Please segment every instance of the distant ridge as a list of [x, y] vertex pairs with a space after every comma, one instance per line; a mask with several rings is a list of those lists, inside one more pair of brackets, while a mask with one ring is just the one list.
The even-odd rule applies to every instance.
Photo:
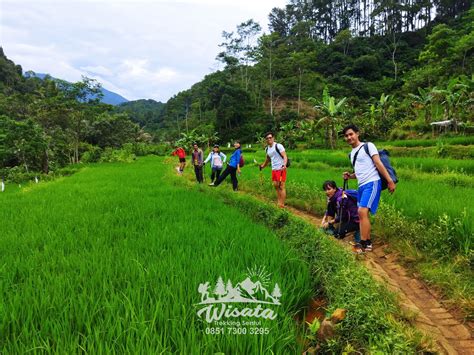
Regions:
[[[129, 102], [129, 100], [118, 94], [108, 90], [103, 87], [101, 89], [103, 96], [101, 100], [101, 102], [115, 106], [124, 103]], [[49, 74], [39, 73], [35, 73], [35, 76], [41, 79], [43, 79]], [[53, 80], [57, 78], [51, 77]]]

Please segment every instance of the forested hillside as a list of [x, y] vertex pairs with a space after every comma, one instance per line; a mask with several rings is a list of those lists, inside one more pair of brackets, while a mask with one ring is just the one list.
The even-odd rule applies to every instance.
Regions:
[[453, 132], [465, 132], [472, 123], [474, 12], [467, 1], [292, 1], [284, 8], [275, 8], [269, 13], [270, 33], [263, 33], [260, 25], [251, 20], [238, 25], [233, 32], [223, 32], [222, 52], [216, 55], [225, 68], [207, 76], [188, 90], [181, 92], [167, 102], [161, 117], [159, 136], [166, 140], [174, 140], [182, 133], [196, 132], [208, 137], [214, 131], [223, 141], [238, 137], [248, 142], [255, 141], [255, 135], [272, 128], [282, 131], [288, 141], [304, 140], [319, 141], [324, 137], [328, 146], [335, 139], [334, 135], [344, 122], [353, 121], [358, 123], [370, 138], [403, 138], [431, 132], [430, 122], [451, 119]]
[[157, 131], [158, 127], [158, 122], [163, 110], [165, 104], [156, 101], [151, 99], [142, 99], [140, 100], [130, 101], [119, 105], [115, 107], [114, 111], [119, 113], [123, 112], [129, 114], [132, 121], [140, 125], [144, 129], [148, 131]]
[[23, 174], [26, 179], [30, 173], [39, 172], [47, 173], [51, 170], [55, 171], [63, 166], [81, 161], [95, 161], [101, 158], [112, 159], [112, 149], [121, 147], [126, 143], [145, 142], [152, 138], [140, 129], [139, 125], [131, 121], [126, 113], [114, 113], [111, 105], [100, 103], [101, 93], [101, 84], [85, 77], [82, 82], [72, 83], [46, 77], [42, 79], [30, 75], [23, 76], [22, 68], [8, 59], [0, 47], [0, 177], [7, 179]]

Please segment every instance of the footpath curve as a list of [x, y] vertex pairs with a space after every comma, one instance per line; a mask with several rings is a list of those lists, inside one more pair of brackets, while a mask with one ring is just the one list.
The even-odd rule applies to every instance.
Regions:
[[[399, 263], [397, 253], [385, 252], [391, 249], [388, 245], [375, 242], [373, 252], [364, 253], [363, 262], [375, 279], [385, 284], [389, 290], [397, 294], [400, 306], [406, 311], [413, 314], [415, 326], [433, 338], [437, 343], [441, 353], [450, 354], [474, 354], [474, 324], [469, 322], [463, 323], [462, 319], [453, 314], [441, 304], [435, 293], [426, 285], [415, 277], [410, 275], [408, 271]], [[322, 220], [316, 216], [287, 205], [287, 211], [309, 222], [319, 228]], [[340, 241], [345, 247], [350, 248], [350, 244]]]

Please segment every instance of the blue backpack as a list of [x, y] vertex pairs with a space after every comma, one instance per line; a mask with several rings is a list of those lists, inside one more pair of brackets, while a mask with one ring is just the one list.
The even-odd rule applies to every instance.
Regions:
[[[398, 183], [398, 178], [395, 170], [392, 166], [389, 159], [389, 153], [387, 150], [383, 149], [382, 150], [378, 150], [378, 153], [380, 157], [382, 163], [386, 169], [394, 183]], [[379, 174], [382, 185], [382, 190], [383, 190], [387, 189], [388, 185], [387, 180], [382, 176]], [[366, 142], [362, 145], [367, 155], [370, 156], [369, 152], [368, 143], [370, 142]], [[353, 168], [355, 167], [355, 163], [359, 152], [362, 147], [355, 153], [352, 163]], [[350, 158], [350, 153], [349, 155], [349, 160]]]
[[344, 190], [344, 192], [348, 197], [353, 199], [357, 203], [358, 194], [357, 190]]

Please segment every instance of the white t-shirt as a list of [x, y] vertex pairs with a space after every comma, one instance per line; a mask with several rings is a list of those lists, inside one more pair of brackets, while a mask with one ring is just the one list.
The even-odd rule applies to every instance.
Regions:
[[276, 150], [275, 146], [278, 144], [278, 148], [280, 153], [286, 152], [285, 151], [284, 146], [278, 143], [274, 143], [273, 146], [267, 146], [267, 154], [270, 158], [271, 160], [272, 170], [281, 170], [283, 165], [284, 165], [284, 160]]
[[222, 158], [219, 153], [214, 153], [212, 159], [213, 159], [212, 164], [212, 166], [217, 168], [221, 168], [223, 164], [222, 159]]
[[[353, 148], [350, 154], [351, 164], [352, 164], [354, 157], [355, 153], [359, 151], [355, 164], [354, 169], [358, 182], [358, 186], [361, 186], [370, 182], [376, 181], [380, 179], [378, 171], [372, 159], [372, 156], [379, 154], [377, 149], [373, 143], [361, 143], [355, 148]], [[367, 144], [370, 157], [366, 152], [364, 147], [362, 147], [363, 144]]]

